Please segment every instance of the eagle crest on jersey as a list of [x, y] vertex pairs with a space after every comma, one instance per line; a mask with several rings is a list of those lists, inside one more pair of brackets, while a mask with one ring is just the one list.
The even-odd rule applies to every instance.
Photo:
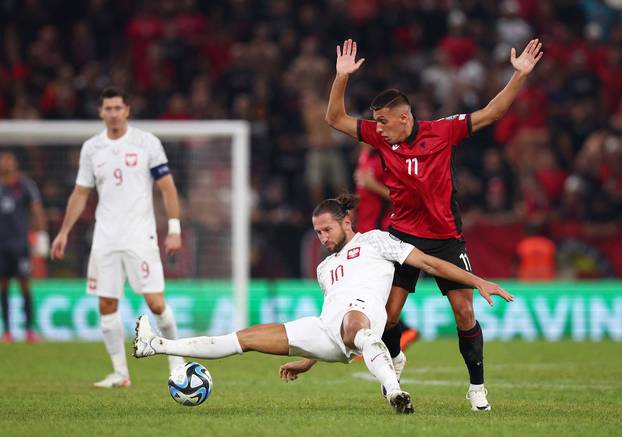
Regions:
[[125, 156], [125, 162], [126, 166], [131, 167], [132, 167], [136, 166], [138, 161], [138, 157], [137, 153], [126, 153]]
[[356, 248], [349, 249], [347, 255], [347, 259], [349, 260], [358, 257], [360, 254], [360, 247], [354, 247]]

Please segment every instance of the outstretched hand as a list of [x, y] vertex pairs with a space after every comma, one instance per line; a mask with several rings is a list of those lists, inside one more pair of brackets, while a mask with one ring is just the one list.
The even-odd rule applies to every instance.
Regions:
[[303, 373], [307, 371], [315, 364], [314, 360], [307, 359], [297, 360], [298, 361], [289, 362], [284, 364], [279, 367], [279, 374], [280, 378], [286, 382], [292, 381], [297, 379], [299, 373]]
[[357, 47], [357, 43], [351, 39], [346, 39], [343, 44], [343, 51], [339, 44], [336, 48], [337, 55], [336, 66], [336, 70], [337, 74], [350, 74], [358, 70], [365, 60], [363, 57], [356, 62]]
[[476, 286], [481, 296], [488, 302], [490, 306], [493, 306], [493, 301], [491, 297], [493, 295], [499, 296], [508, 302], [512, 302], [515, 298], [513, 296], [503, 289], [497, 284], [486, 280], [482, 280], [480, 284]]
[[521, 55], [517, 58], [515, 48], [511, 48], [511, 62], [515, 70], [520, 74], [525, 76], [530, 73], [541, 58], [544, 52], [540, 51], [543, 44], [537, 38], [531, 40], [527, 45]]

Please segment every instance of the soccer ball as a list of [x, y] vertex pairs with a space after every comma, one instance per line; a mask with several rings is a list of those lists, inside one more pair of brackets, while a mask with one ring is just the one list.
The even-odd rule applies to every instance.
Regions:
[[168, 381], [168, 385], [169, 393], [175, 401], [185, 406], [194, 406], [199, 405], [205, 401], [211, 394], [213, 386], [212, 378], [208, 370], [201, 364], [194, 362], [188, 362], [177, 367], [172, 371]]

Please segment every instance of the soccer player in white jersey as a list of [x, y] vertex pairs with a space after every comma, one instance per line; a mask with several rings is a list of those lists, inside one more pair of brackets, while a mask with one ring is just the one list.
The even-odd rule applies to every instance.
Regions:
[[385, 307], [392, 283], [395, 262], [404, 263], [423, 269], [429, 274], [463, 282], [477, 288], [482, 296], [492, 305], [491, 295], [498, 295], [508, 301], [513, 300], [512, 296], [495, 284], [484, 280], [449, 263], [428, 255], [383, 231], [375, 230], [362, 234], [353, 232], [350, 212], [359, 200], [355, 196], [348, 194], [319, 203], [314, 211], [312, 219], [314, 228], [322, 244], [332, 253], [317, 268], [318, 281], [324, 294], [324, 301], [320, 317], [307, 317], [282, 324], [257, 325], [225, 336], [199, 337], [176, 340], [168, 340], [156, 335], [144, 315], [137, 320], [134, 355], [138, 358], [159, 354], [170, 354], [215, 359], [251, 351], [280, 355], [294, 355], [306, 358], [280, 366], [280, 376], [284, 381], [295, 380], [299, 374], [307, 371], [319, 360], [329, 362], [350, 362], [355, 355], [362, 355], [368, 368], [386, 390], [386, 398], [398, 413], [414, 413], [410, 395], [401, 389], [389, 352], [381, 339], [387, 319]]
[[[63, 259], [69, 233], [84, 209], [91, 191], [96, 188], [99, 198], [96, 213], [96, 222], [88, 268], [87, 292], [99, 296], [99, 308], [103, 338], [113, 365], [113, 373], [93, 385], [100, 388], [126, 387], [131, 384], [126, 360], [123, 325], [118, 308], [118, 300], [122, 297], [126, 278], [135, 292], [143, 295], [164, 337], [172, 339], [177, 338], [176, 323], [171, 309], [164, 301], [164, 275], [158, 245], [152, 195], [154, 181], [162, 194], [165, 208], [169, 218], [165, 249], [167, 255], [175, 255], [181, 248], [181, 233], [177, 192], [161, 142], [152, 134], [127, 125], [130, 110], [125, 93], [113, 87], [104, 90], [100, 98], [99, 114], [107, 129], [84, 142], [81, 151], [79, 169], [74, 190], [69, 198], [62, 226], [52, 245], [51, 254], [53, 259]], [[171, 369], [184, 362], [179, 357], [168, 357]]]

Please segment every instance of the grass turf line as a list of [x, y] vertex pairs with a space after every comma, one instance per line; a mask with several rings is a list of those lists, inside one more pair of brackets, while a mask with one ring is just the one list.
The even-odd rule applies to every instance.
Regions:
[[620, 435], [622, 427], [622, 346], [608, 341], [599, 343], [493, 342], [485, 344], [486, 380], [493, 411], [483, 414], [471, 412], [464, 396], [469, 382], [455, 340], [416, 343], [408, 350], [409, 364], [403, 375], [404, 389], [411, 392], [417, 412], [412, 416], [397, 416], [380, 396], [378, 384], [369, 380], [363, 362], [349, 365], [320, 363], [293, 383], [285, 384], [278, 379], [278, 366], [289, 358], [251, 354], [214, 361], [200, 360], [211, 372], [215, 386], [211, 397], [200, 407], [183, 407], [172, 401], [167, 390], [167, 365], [164, 357], [137, 360], [128, 357], [133, 387], [121, 390], [97, 390], [90, 385], [110, 372], [109, 361], [102, 343], [57, 343], [0, 345], [0, 374], [2, 378], [2, 394], [0, 398], [0, 434], [4, 435], [267, 435], [407, 435], [556, 435]]

